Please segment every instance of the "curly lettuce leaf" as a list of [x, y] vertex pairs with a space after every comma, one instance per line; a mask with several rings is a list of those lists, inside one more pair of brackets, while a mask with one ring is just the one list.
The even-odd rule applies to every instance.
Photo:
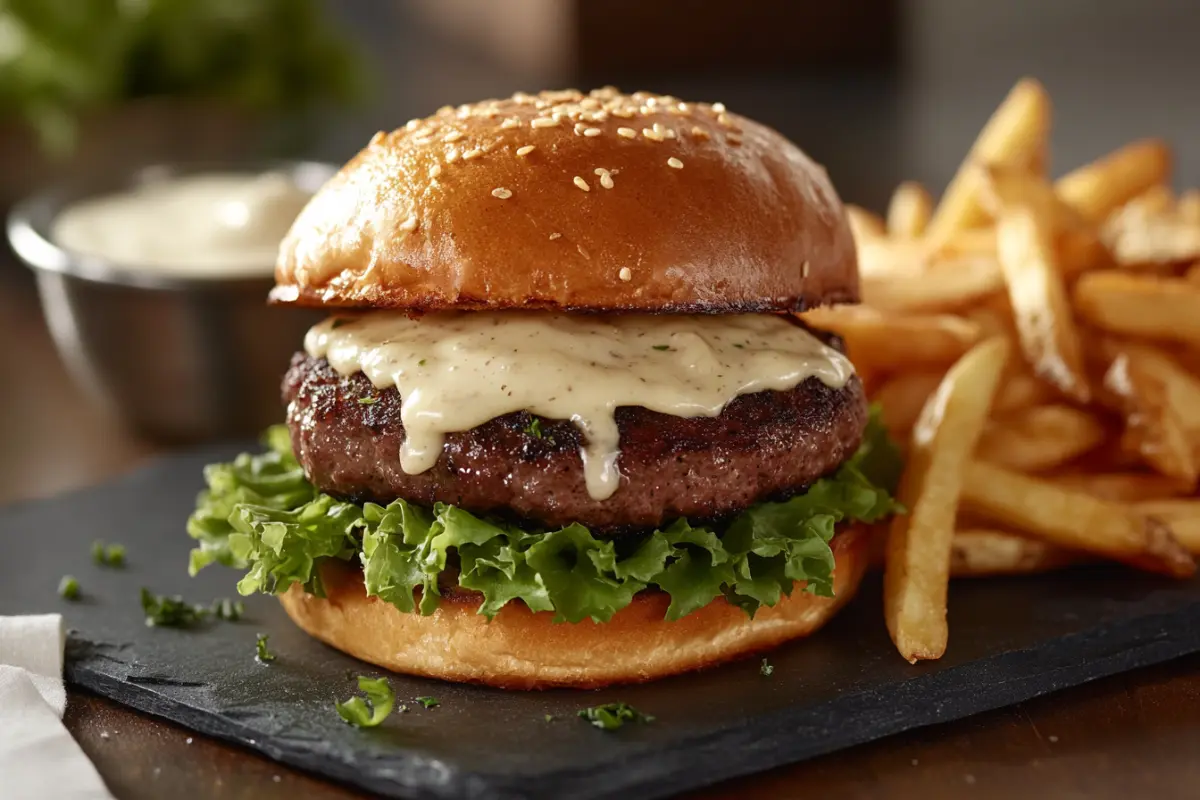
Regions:
[[554, 531], [528, 530], [509, 523], [483, 519], [454, 506], [439, 503], [429, 510], [399, 499], [387, 505], [347, 503], [318, 492], [305, 479], [282, 425], [267, 432], [268, 453], [238, 456], [232, 463], [213, 465], [205, 470], [209, 488], [201, 493], [187, 530], [200, 544], [191, 554], [191, 573], [215, 562], [247, 570], [238, 585], [240, 593], [281, 593], [295, 583], [312, 593], [321, 594], [318, 566], [322, 559], [361, 560], [366, 591], [405, 612], [432, 614], [440, 599], [439, 582], [456, 578], [459, 586], [481, 593], [480, 613], [492, 618], [507, 603], [520, 601], [533, 611], [554, 611], [556, 621], [607, 621], [645, 588], [658, 588], [670, 597], [666, 618], [678, 619], [723, 596], [752, 616], [759, 607], [774, 605], [798, 586], [817, 595], [832, 596], [834, 559], [829, 545], [837, 524], [849, 520], [872, 523], [900, 510], [891, 495], [900, 469], [899, 455], [874, 414], [859, 451], [833, 475], [816, 481], [807, 492], [786, 501], [755, 505], [719, 528], [679, 520], [653, 533], [616, 540], [598, 538], [578, 523]]

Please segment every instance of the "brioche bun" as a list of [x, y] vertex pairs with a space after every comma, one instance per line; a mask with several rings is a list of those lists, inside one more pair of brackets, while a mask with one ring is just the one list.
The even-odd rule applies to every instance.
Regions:
[[721, 598], [675, 622], [663, 619], [669, 600], [664, 592], [645, 591], [607, 622], [553, 623], [553, 612], [530, 612], [523, 604], [509, 603], [490, 621], [476, 613], [478, 597], [455, 595], [443, 598], [431, 616], [403, 612], [364, 592], [361, 570], [347, 564], [326, 562], [320, 567], [326, 598], [306, 594], [295, 584], [280, 599], [285, 611], [306, 633], [357, 658], [397, 672], [512, 689], [538, 689], [556, 687], [594, 688], [614, 684], [642, 682], [693, 670], [764, 651], [815, 632], [853, 596], [869, 563], [870, 536], [866, 526], [850, 525], [840, 530], [831, 543], [835, 559], [834, 598], [820, 597], [798, 590], [772, 607], [760, 608], [753, 618]]
[[387, 134], [381, 133], [312, 198], [281, 246], [273, 302], [306, 306], [412, 309], [524, 309], [711, 313], [800, 311], [820, 304], [858, 301], [859, 290], [854, 246], [840, 201], [824, 170], [776, 131], [717, 106], [640, 93], [625, 96], [607, 88], [586, 95], [576, 91], [548, 92], [449, 108]]

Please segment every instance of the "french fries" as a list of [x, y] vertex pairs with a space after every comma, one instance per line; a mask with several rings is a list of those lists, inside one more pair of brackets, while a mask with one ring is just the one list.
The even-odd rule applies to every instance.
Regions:
[[894, 237], [914, 239], [922, 235], [929, 223], [932, 213], [932, 199], [927, 191], [921, 184], [914, 182], [906, 182], [899, 185], [893, 194], [888, 210], [886, 220], [887, 235]]
[[993, 529], [971, 528], [956, 531], [952, 542], [951, 577], [973, 577], [1026, 574], [1057, 569], [1078, 563], [1085, 558], [1079, 553], [1040, 541]]
[[1059, 546], [1084, 551], [1175, 577], [1189, 577], [1194, 574], [1195, 564], [1191, 556], [1173, 536], [1169, 527], [1155, 517], [1140, 514], [1128, 507], [1076, 492], [980, 461], [972, 461], [966, 466], [961, 495], [963, 508], [1010, 528]]
[[1094, 162], [1079, 168], [1059, 179], [1054, 185], [1058, 195], [1087, 219], [1095, 223], [1101, 222], [1111, 213], [1124, 204], [1156, 186], [1165, 184], [1172, 165], [1171, 150], [1162, 140], [1146, 139], [1129, 144]]
[[848, 354], [857, 365], [865, 365], [868, 369], [891, 367], [900, 362], [910, 366], [948, 367], [980, 340], [980, 333], [977, 325], [954, 315], [907, 315], [861, 306], [840, 306], [815, 309], [804, 314], [805, 321], [817, 328], [835, 333], [843, 338]]
[[1049, 235], [1032, 207], [1016, 206], [1004, 212], [998, 221], [999, 256], [1020, 342], [1026, 358], [1036, 374], [1078, 402], [1087, 403], [1091, 397], [1084, 366], [1082, 349], [1061, 275], [1054, 261], [1055, 256]]
[[993, 422], [986, 428], [977, 448], [976, 456], [983, 461], [1024, 472], [1041, 472], [1064, 464], [1096, 447], [1105, 440], [1107, 433], [1106, 427], [1089, 412], [1065, 405], [1047, 405], [1032, 408]]
[[891, 435], [908, 443], [909, 459], [898, 494], [911, 513], [892, 521], [885, 554], [885, 619], [898, 651], [909, 661], [940, 656], [947, 645], [946, 583], [952, 577], [1043, 572], [1103, 558], [1178, 578], [1191, 577], [1200, 548], [1200, 188], [1175, 193], [1170, 186], [1171, 150], [1164, 141], [1143, 138], [1051, 181], [1045, 170], [1051, 103], [1039, 83], [1023, 79], [992, 115], [936, 205], [918, 183], [897, 186], [884, 218], [860, 209], [849, 210], [858, 248], [864, 308], [805, 314], [808, 323], [840, 332]]
[[1010, 349], [1006, 340], [997, 337], [976, 346], [953, 366], [926, 403], [914, 428], [908, 453], [908, 461], [898, 492], [898, 499], [910, 512], [893, 518], [889, 532], [884, 587], [886, 624], [899, 651], [909, 661], [941, 658], [947, 644], [946, 600], [955, 517], [964, 470], [982, 430]]
[[982, 177], [977, 168], [979, 164], [1011, 164], [1027, 168], [1040, 169], [1044, 162], [1049, 129], [1050, 101], [1040, 82], [1025, 78], [1015, 86], [984, 127], [937, 206], [926, 232], [927, 239], [939, 247], [957, 231], [979, 225], [987, 219], [979, 199]]
[[1097, 272], [1083, 275], [1076, 284], [1074, 299], [1075, 308], [1080, 318], [1096, 327], [1113, 333], [1158, 340], [1171, 340], [1200, 348], [1200, 284], [1179, 279], [1167, 279], [1127, 274], [1122, 272]]

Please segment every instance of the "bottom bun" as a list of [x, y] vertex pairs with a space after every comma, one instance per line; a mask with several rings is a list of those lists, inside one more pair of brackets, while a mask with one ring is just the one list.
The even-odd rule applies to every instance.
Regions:
[[827, 599], [797, 590], [774, 606], [760, 608], [753, 618], [721, 598], [675, 622], [663, 619], [669, 600], [665, 593], [647, 590], [606, 623], [553, 623], [553, 612], [531, 612], [523, 604], [509, 603], [490, 621], [476, 613], [479, 596], [455, 595], [444, 598], [431, 616], [402, 612], [386, 602], [365, 595], [361, 570], [339, 562], [326, 562], [321, 569], [326, 598], [309, 595], [294, 585], [280, 599], [287, 613], [305, 632], [355, 657], [397, 672], [516, 689], [563, 687], [591, 688], [652, 680], [751, 655], [807, 635], [822, 626], [855, 593], [869, 561], [870, 532], [864, 526], [846, 526], [830, 543], [835, 557], [834, 596]]

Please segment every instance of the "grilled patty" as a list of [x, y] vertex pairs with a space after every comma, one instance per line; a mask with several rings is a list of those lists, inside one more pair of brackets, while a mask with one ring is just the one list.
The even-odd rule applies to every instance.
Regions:
[[425, 505], [443, 501], [479, 514], [499, 515], [554, 529], [577, 521], [595, 531], [612, 535], [655, 528], [682, 516], [694, 521], [725, 518], [755, 503], [797, 494], [818, 478], [837, 468], [859, 446], [867, 415], [864, 391], [857, 376], [838, 391], [811, 377], [789, 392], [766, 391], [737, 397], [716, 417], [680, 418], [633, 406], [616, 409], [620, 434], [620, 488], [608, 500], [596, 501], [587, 494], [580, 455], [581, 435], [572, 422], [536, 418], [525, 412], [504, 415], [466, 432], [447, 434], [442, 456], [431, 470], [410, 476], [400, 468], [399, 453], [406, 434], [401, 419], [401, 399], [395, 388], [377, 391], [360, 372], [343, 378], [324, 360], [297, 353], [283, 382], [293, 448], [311, 481], [323, 491], [346, 499], [386, 503], [398, 498]]

